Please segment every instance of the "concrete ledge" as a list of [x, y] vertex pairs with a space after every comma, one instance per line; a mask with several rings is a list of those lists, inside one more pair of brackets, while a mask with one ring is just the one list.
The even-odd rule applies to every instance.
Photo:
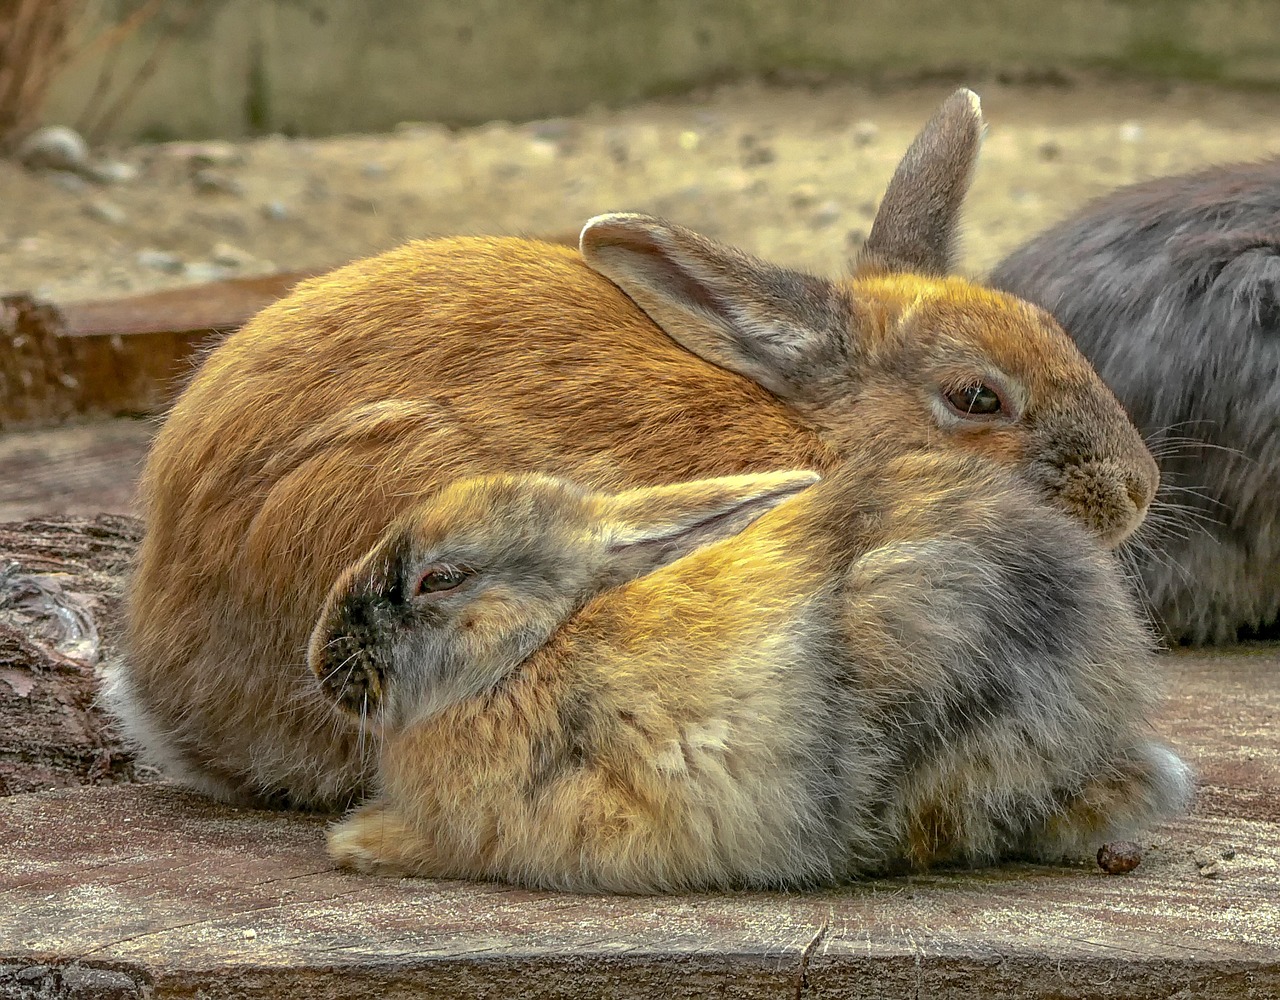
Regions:
[[[975, 79], [998, 70], [1026, 71], [1035, 79], [1061, 69], [1107, 67], [1137, 74], [1252, 84], [1280, 85], [1280, 4], [1271, 0], [994, 0], [976, 5], [937, 0], [861, 0], [857, 3], [803, 0], [629, 0], [531, 0], [518, 4], [494, 0], [382, 0], [374, 6], [340, 0], [219, 0], [189, 27], [116, 126], [117, 138], [229, 135], [277, 131], [308, 134], [385, 130], [406, 119], [469, 123], [575, 113], [595, 103], [616, 104], [738, 76], [778, 73], [827, 73], [864, 79], [899, 78], [938, 73]], [[50, 121], [75, 121], [102, 69], [99, 60], [85, 59], [63, 76], [48, 108]], [[114, 78], [127, 81], [153, 50], [163, 18], [132, 39], [121, 53]], [[104, 20], [126, 5], [94, 6]]]
[[484, 884], [367, 878], [333, 870], [322, 849], [323, 818], [225, 808], [165, 785], [65, 789], [0, 799], [0, 997], [33, 995], [42, 982], [53, 996], [140, 997], [531, 997], [890, 997], [1216, 998], [1280, 996], [1280, 730], [1280, 649], [1273, 644], [1210, 657], [1175, 655], [1166, 660], [1176, 692], [1162, 725], [1201, 771], [1203, 791], [1194, 817], [1159, 830], [1133, 874], [1110, 877], [1095, 867], [1018, 866], [871, 882], [824, 893], [641, 898], [558, 895]]

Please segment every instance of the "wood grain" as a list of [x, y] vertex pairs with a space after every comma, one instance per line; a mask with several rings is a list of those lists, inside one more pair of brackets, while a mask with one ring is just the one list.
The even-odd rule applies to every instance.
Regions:
[[11, 979], [34, 967], [107, 969], [123, 996], [496, 997], [952, 997], [1155, 998], [1280, 997], [1280, 760], [1280, 646], [1259, 644], [1208, 656], [1180, 653], [1164, 658], [1172, 693], [1161, 725], [1198, 769], [1203, 789], [1194, 814], [1147, 837], [1143, 864], [1130, 875], [1108, 876], [1091, 863], [1060, 867], [1016, 866], [877, 881], [822, 893], [637, 898], [558, 895], [484, 884], [368, 878], [335, 871], [323, 854], [321, 817], [227, 809], [167, 785], [66, 789], [0, 799], [0, 960]]

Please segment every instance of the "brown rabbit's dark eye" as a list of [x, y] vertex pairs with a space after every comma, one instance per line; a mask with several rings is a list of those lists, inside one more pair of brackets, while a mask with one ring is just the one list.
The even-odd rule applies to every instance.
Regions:
[[470, 574], [467, 570], [458, 567], [441, 565], [430, 566], [420, 577], [415, 593], [419, 595], [445, 592], [454, 589], [463, 583]]
[[991, 415], [999, 413], [1003, 408], [1000, 396], [991, 388], [982, 384], [961, 387], [946, 394], [947, 401], [964, 416], [976, 415]]

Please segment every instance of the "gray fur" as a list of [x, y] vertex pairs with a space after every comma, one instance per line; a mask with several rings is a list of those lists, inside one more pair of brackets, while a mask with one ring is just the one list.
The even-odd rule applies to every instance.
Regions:
[[1133, 549], [1149, 599], [1172, 640], [1187, 643], [1221, 643], [1256, 634], [1275, 634], [1280, 608], [1280, 158], [1261, 163], [1228, 166], [1132, 186], [1105, 197], [1021, 247], [996, 267], [990, 283], [1049, 309], [1071, 335], [1127, 409], [1160, 460], [1164, 488], [1146, 528]]
[[[752, 697], [776, 707], [747, 737], [771, 761], [750, 789], [759, 810], [720, 819], [727, 829], [747, 814], [761, 818], [759, 854], [726, 853], [720, 875], [682, 880], [636, 871], [625, 876], [520, 872], [518, 881], [575, 888], [671, 889], [805, 885], [935, 863], [985, 863], [1008, 857], [1055, 859], [1080, 853], [1185, 807], [1191, 784], [1189, 769], [1146, 731], [1153, 700], [1152, 640], [1110, 555], [1076, 522], [1042, 504], [1027, 485], [975, 458], [900, 461], [873, 449], [716, 547], [743, 547], [730, 561], [702, 548], [656, 570], [648, 599], [670, 600], [669, 628], [650, 637], [657, 656], [681, 657], [706, 624], [680, 605], [697, 581], [711, 588], [726, 619], [763, 614], [778, 634], [767, 652], [724, 648], [743, 692], [742, 714], [754, 718]], [[506, 477], [499, 493], [459, 483], [481, 502], [451, 502], [448, 527], [426, 515], [440, 537], [424, 560], [474, 551], [525, 610], [518, 645], [529, 654], [579, 614], [626, 614], [628, 588], [608, 590], [607, 555], [595, 545], [590, 506], [563, 480]], [[424, 722], [450, 704], [501, 686], [520, 663], [472, 648], [455, 664], [458, 620], [483, 618], [483, 588], [450, 604], [449, 621], [406, 620], [367, 641], [391, 663], [392, 685], [405, 684], [418, 710], [398, 709], [399, 718]], [[605, 633], [598, 645], [560, 644], [558, 672], [571, 679], [553, 736], [531, 733], [533, 774], [520, 800], [527, 805], [573, 770], [590, 767], [618, 714], [595, 703], [615, 670], [643, 678], [644, 661], [610, 665], [612, 639]], [[333, 635], [350, 629], [352, 606], [395, 585], [376, 574], [334, 592], [311, 648], [323, 651]], [[386, 543], [401, 552], [418, 546], [411, 520]], [[434, 690], [432, 677], [470, 675], [466, 689]], [[655, 691], [644, 696], [689, 704], [696, 694]], [[719, 567], [719, 579], [706, 580], [698, 560]], [[797, 573], [796, 551], [815, 565]], [[688, 781], [698, 782], [698, 767], [687, 758]], [[534, 557], [512, 561], [516, 548]]]

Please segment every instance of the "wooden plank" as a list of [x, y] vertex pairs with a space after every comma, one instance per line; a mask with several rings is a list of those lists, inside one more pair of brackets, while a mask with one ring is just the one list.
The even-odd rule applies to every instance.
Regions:
[[0, 435], [0, 522], [18, 521], [26, 518], [54, 514], [137, 513], [135, 489], [145, 456], [159, 424], [155, 419], [117, 419], [49, 429], [16, 431]]
[[228, 809], [165, 785], [62, 790], [0, 799], [0, 958], [12, 977], [35, 966], [101, 965], [158, 997], [266, 996], [741, 997], [1019, 996], [1065, 998], [1280, 997], [1280, 823], [1274, 809], [1280, 790], [1280, 646], [1261, 645], [1208, 656], [1176, 653], [1163, 660], [1174, 692], [1161, 724], [1202, 774], [1205, 790], [1194, 816], [1162, 828], [1148, 842], [1144, 863], [1129, 876], [1108, 876], [1094, 866], [1008, 866], [986, 872], [949, 872], [872, 882], [820, 893], [707, 895], [669, 898], [581, 897], [470, 883], [368, 878], [334, 870], [323, 854], [322, 818]]
[[260, 310], [284, 295], [298, 282], [315, 275], [317, 271], [290, 271], [252, 277], [238, 278], [120, 298], [72, 303], [59, 308], [64, 324], [62, 335], [79, 338], [188, 332], [229, 331], [238, 328]]
[[59, 305], [39, 302], [19, 293], [0, 298], [0, 430], [54, 425], [75, 418], [144, 414], [162, 411], [185, 380], [201, 350], [237, 328], [312, 272], [286, 272], [256, 277], [234, 279], [128, 297]]
[[165, 407], [188, 375], [200, 348], [223, 332], [206, 330], [149, 332], [129, 335], [101, 335], [67, 336], [62, 315], [56, 308], [23, 295], [0, 297], [0, 432], [27, 427], [48, 427], [78, 419], [156, 413]]

